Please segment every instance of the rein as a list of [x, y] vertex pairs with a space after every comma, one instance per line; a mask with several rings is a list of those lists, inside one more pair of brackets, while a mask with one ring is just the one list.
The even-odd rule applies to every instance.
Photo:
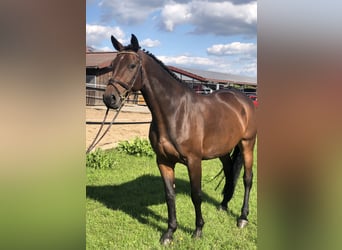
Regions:
[[[99, 139], [98, 138], [103, 127], [109, 111], [109, 108], [107, 108], [103, 121], [100, 128], [92, 142], [88, 148], [86, 152], [86, 154], [90, 153], [95, 147], [102, 139], [109, 130], [117, 117], [118, 116], [128, 97], [133, 88], [135, 83], [138, 76], [139, 70], [141, 73], [141, 80], [142, 78], [142, 62], [141, 58], [139, 54], [135, 52], [125, 51], [121, 52], [117, 54], [132, 54], [136, 55], [139, 59], [139, 65], [137, 70], [134, 75], [129, 84], [127, 84], [119, 80], [112, 78], [111, 77], [108, 81], [107, 87], [109, 85], [113, 86], [115, 90], [119, 94], [121, 102], [120, 106], [117, 110], [117, 112], [110, 123], [107, 128]], [[123, 87], [126, 90], [122, 93], [121, 94], [115, 85], [115, 83], [116, 83]]]
[[90, 153], [95, 147], [102, 139], [106, 134], [109, 130], [117, 117], [119, 114], [126, 101], [128, 97], [128, 94], [122, 101], [120, 107], [118, 108], [116, 113], [112, 120], [105, 131], [104, 131], [102, 135], [98, 140], [98, 136], [99, 136], [101, 131], [103, 127], [109, 111], [109, 108], [107, 108], [106, 113], [104, 117], [103, 121], [99, 130], [97, 133], [97, 134], [88, 148], [86, 152], [86, 154]]

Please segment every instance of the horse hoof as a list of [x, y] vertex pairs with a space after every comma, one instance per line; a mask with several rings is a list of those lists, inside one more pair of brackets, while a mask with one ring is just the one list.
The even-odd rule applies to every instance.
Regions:
[[243, 228], [248, 224], [248, 220], [244, 219], [238, 219], [237, 223], [237, 227], [239, 228]]
[[161, 239], [160, 241], [161, 245], [167, 246], [171, 244], [172, 243], [172, 239], [168, 238], [164, 239]]
[[173, 238], [168, 235], [167, 236], [166, 234], [162, 236], [160, 240], [160, 244], [166, 246], [171, 244], [173, 240]]
[[193, 234], [192, 233], [192, 238], [197, 239], [201, 238], [202, 236], [202, 231], [200, 230], [195, 230]]

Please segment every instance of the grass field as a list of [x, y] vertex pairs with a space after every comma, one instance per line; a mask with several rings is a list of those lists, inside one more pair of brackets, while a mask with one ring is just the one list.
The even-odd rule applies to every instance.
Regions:
[[[161, 235], [167, 227], [167, 209], [164, 197], [163, 184], [154, 157], [142, 157], [132, 156], [114, 151], [108, 151], [114, 159], [114, 165], [112, 169], [99, 169], [87, 168], [86, 207], [86, 239], [87, 249], [165, 249], [158, 243]], [[254, 180], [250, 198], [250, 207], [249, 224], [245, 229], [236, 228], [236, 220], [240, 213], [243, 197], [243, 184], [241, 175], [233, 198], [229, 204], [230, 212], [217, 211], [217, 207], [222, 198], [221, 192], [224, 185], [224, 181], [216, 191], [214, 191], [222, 176], [212, 180], [215, 175], [221, 170], [220, 160], [203, 161], [202, 188], [203, 194], [202, 213], [206, 224], [203, 229], [203, 237], [197, 240], [190, 238], [195, 226], [195, 215], [190, 196], [190, 187], [187, 170], [184, 165], [177, 164], [175, 169], [176, 179], [176, 203], [178, 228], [174, 235], [174, 241], [168, 248], [178, 249], [257, 249], [257, 178], [256, 156], [254, 162]]]

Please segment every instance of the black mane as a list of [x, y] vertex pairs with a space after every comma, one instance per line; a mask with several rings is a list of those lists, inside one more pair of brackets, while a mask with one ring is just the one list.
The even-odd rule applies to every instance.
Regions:
[[186, 82], [181, 79], [173, 72], [160, 60], [154, 55], [148, 51], [147, 52], [144, 48], [143, 51], [143, 52], [149, 56], [153, 59], [164, 69], [175, 79], [182, 84], [189, 88], [191, 87], [186, 83]]

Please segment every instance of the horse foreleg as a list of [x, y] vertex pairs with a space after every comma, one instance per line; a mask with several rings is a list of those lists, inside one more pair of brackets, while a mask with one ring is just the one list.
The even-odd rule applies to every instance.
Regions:
[[253, 176], [252, 165], [253, 167], [253, 150], [255, 142], [255, 138], [254, 140], [248, 140], [244, 141], [244, 139], [241, 143], [242, 147], [242, 151], [244, 163], [244, 171], [243, 180], [245, 192], [244, 191], [244, 196], [243, 205], [241, 210], [241, 214], [237, 222], [237, 227], [241, 228], [245, 227], [248, 223], [248, 221], [247, 217], [249, 213], [249, 201], [250, 191], [252, 186]]
[[177, 227], [176, 213], [175, 200], [175, 190], [174, 179], [175, 181], [174, 172], [174, 164], [166, 164], [158, 162], [158, 166], [162, 177], [163, 179], [165, 191], [165, 197], [167, 205], [168, 211], [168, 227], [167, 231], [163, 234], [160, 240], [160, 244], [167, 245], [172, 242], [173, 238], [173, 233], [176, 231]]
[[191, 188], [191, 195], [192, 201], [195, 209], [196, 221], [195, 219], [196, 228], [193, 234], [193, 238], [198, 238], [202, 236], [202, 229], [204, 225], [204, 221], [202, 216], [201, 207], [202, 200], [201, 181], [202, 170], [201, 167], [201, 162], [200, 158], [195, 160], [189, 161], [188, 166], [188, 171], [190, 180]]

